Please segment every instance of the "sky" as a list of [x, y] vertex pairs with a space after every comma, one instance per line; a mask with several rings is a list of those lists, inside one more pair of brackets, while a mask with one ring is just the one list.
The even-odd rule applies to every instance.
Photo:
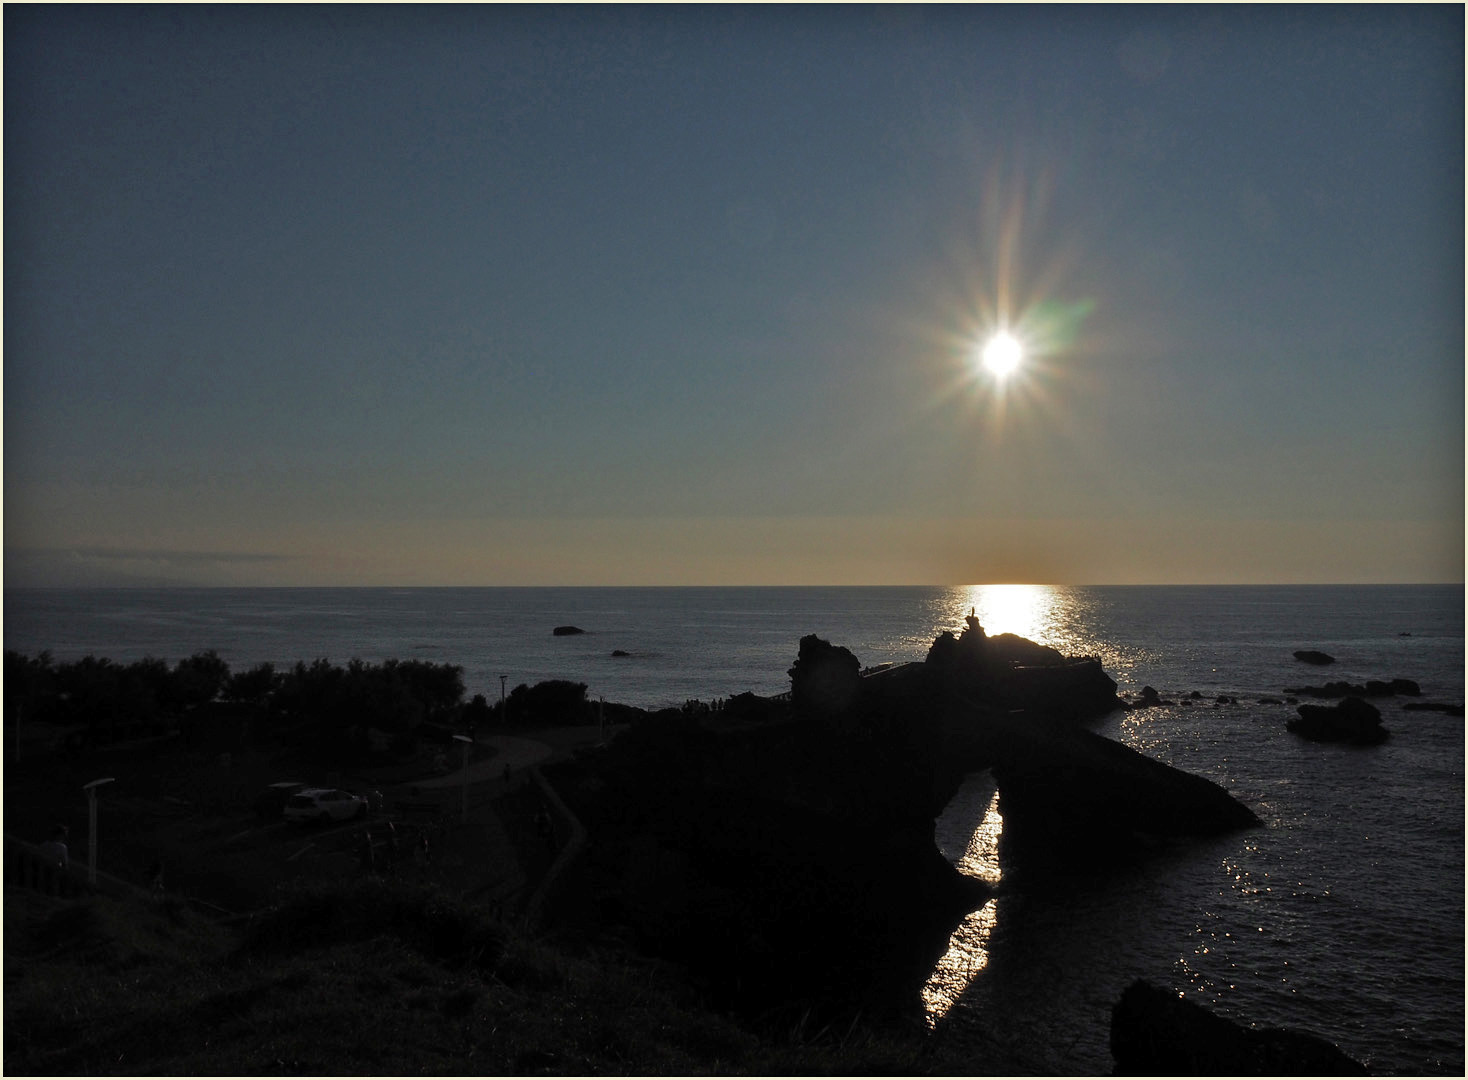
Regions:
[[[1464, 11], [1461, 6], [1159, 7], [89, 7], [8, 5], [4, 10], [4, 572], [6, 585], [454, 585], [1462, 582], [1464, 569]], [[986, 337], [1003, 329], [1022, 342], [1025, 364], [1002, 381], [976, 362]]]

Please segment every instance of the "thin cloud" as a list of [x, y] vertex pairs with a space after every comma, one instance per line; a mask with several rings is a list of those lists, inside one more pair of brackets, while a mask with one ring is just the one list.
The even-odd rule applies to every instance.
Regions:
[[216, 583], [221, 576], [228, 577], [231, 570], [257, 568], [262, 565], [289, 561], [292, 557], [272, 552], [229, 552], [164, 549], [134, 549], [107, 547], [52, 548], [7, 548], [4, 554], [6, 584], [25, 586], [63, 585], [155, 585]]

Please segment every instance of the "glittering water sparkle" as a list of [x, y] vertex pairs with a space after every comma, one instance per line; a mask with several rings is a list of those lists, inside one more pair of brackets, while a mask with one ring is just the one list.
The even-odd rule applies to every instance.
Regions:
[[[995, 926], [998, 909], [998, 897], [989, 900], [978, 910], [969, 914], [951, 935], [947, 951], [935, 966], [921, 992], [930, 1026], [942, 1019], [988, 963], [988, 942]], [[997, 887], [1001, 877], [998, 856], [998, 845], [1004, 824], [999, 809], [999, 794], [995, 789], [981, 822], [974, 831], [961, 858], [956, 865], [961, 872]]]

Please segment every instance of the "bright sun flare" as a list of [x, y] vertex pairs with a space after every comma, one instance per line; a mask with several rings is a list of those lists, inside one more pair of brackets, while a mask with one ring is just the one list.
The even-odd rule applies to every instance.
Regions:
[[1021, 343], [1012, 335], [1006, 332], [999, 332], [990, 337], [983, 347], [981, 355], [981, 361], [984, 368], [998, 378], [1002, 379], [1014, 373], [1021, 365], [1023, 358], [1023, 349]]

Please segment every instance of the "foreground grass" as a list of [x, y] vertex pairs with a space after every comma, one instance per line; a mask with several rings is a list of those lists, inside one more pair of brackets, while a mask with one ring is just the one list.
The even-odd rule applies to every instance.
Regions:
[[284, 1074], [816, 1075], [966, 1073], [973, 1067], [943, 1062], [925, 1038], [795, 1030], [763, 1039], [700, 1006], [673, 973], [648, 960], [617, 952], [578, 954], [527, 938], [430, 890], [370, 882], [346, 889], [297, 891], [240, 932], [209, 923], [176, 903], [96, 898], [65, 905], [7, 888], [6, 907], [4, 1073], [11, 1074], [271, 1075]]

